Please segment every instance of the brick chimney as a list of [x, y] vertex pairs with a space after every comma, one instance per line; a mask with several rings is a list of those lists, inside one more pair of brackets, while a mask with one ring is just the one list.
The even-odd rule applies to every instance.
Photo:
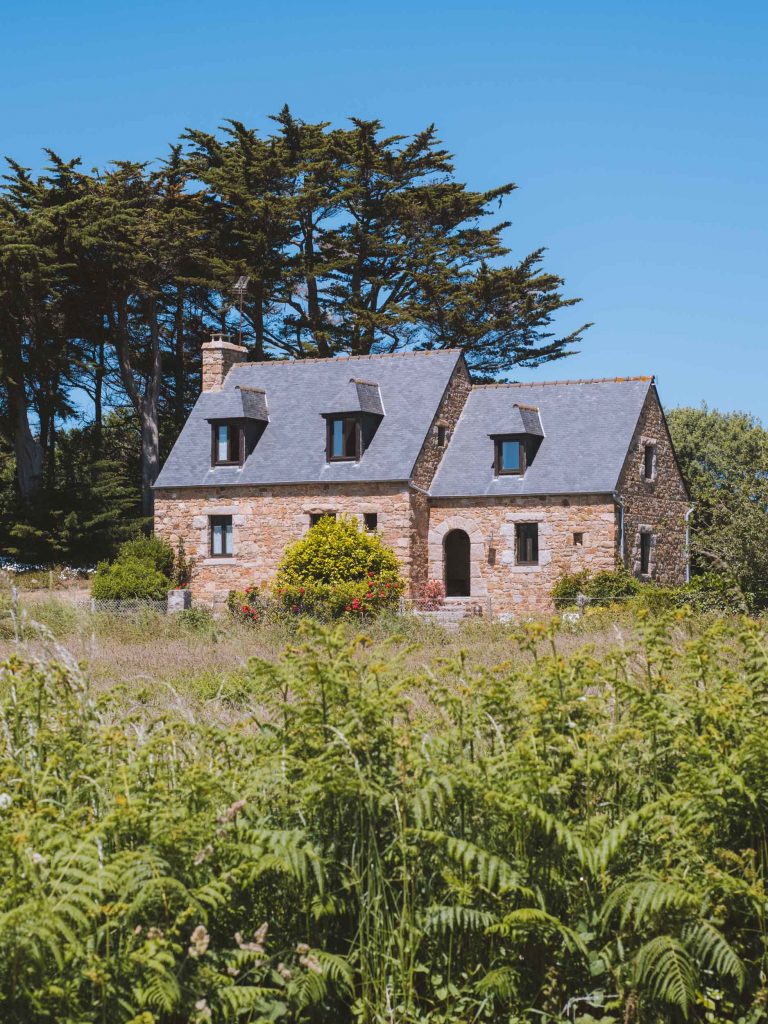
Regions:
[[224, 381], [230, 369], [235, 365], [247, 360], [248, 351], [245, 347], [232, 343], [228, 334], [220, 333], [213, 333], [210, 341], [202, 345], [202, 392], [221, 390]]

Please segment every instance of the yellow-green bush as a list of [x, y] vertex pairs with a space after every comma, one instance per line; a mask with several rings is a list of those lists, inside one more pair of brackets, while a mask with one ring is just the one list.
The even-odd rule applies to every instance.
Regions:
[[405, 585], [396, 555], [376, 534], [361, 530], [355, 519], [324, 517], [302, 538], [287, 548], [277, 572], [274, 592], [285, 609], [294, 613], [303, 613], [325, 618], [333, 618], [343, 615], [369, 615], [396, 605]]

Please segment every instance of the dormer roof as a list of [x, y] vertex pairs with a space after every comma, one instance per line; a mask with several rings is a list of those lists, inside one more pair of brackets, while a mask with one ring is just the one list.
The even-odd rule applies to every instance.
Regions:
[[507, 412], [499, 421], [497, 428], [492, 432], [492, 436], [515, 435], [527, 436], [535, 438], [544, 438], [544, 431], [542, 425], [539, 407], [515, 402]]
[[324, 415], [345, 414], [368, 414], [378, 416], [384, 416], [384, 411], [379, 384], [377, 382], [350, 377], [333, 397], [324, 410]]
[[248, 387], [235, 387], [232, 392], [218, 391], [202, 392], [195, 407], [206, 420], [250, 420], [264, 422], [269, 422], [266, 390], [262, 388]]

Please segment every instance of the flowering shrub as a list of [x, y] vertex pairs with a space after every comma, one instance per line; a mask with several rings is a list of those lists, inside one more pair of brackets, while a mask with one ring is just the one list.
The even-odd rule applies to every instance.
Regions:
[[259, 586], [253, 585], [243, 591], [230, 591], [227, 600], [229, 612], [242, 621], [253, 624], [257, 624], [263, 621], [267, 613], [269, 604], [269, 596], [263, 592]]
[[427, 610], [437, 610], [443, 606], [445, 599], [445, 588], [442, 581], [436, 579], [428, 581], [423, 587], [418, 602], [419, 609]]
[[396, 555], [374, 534], [360, 530], [356, 520], [345, 518], [333, 519], [328, 517], [322, 519], [300, 540], [288, 547], [278, 570], [274, 593], [281, 606], [291, 614], [307, 614], [322, 618], [371, 616], [386, 608], [395, 607], [405, 587]]

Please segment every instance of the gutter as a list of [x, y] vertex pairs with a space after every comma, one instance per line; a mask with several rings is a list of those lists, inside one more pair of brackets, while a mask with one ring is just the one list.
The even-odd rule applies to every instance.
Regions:
[[695, 506], [691, 505], [687, 510], [684, 517], [685, 527], [685, 581], [687, 584], [690, 580], [690, 526], [689, 519], [694, 510]]
[[620, 511], [619, 528], [619, 552], [621, 564], [626, 567], [625, 556], [625, 507], [623, 498], [615, 491], [612, 496], [614, 501], [618, 506]]

